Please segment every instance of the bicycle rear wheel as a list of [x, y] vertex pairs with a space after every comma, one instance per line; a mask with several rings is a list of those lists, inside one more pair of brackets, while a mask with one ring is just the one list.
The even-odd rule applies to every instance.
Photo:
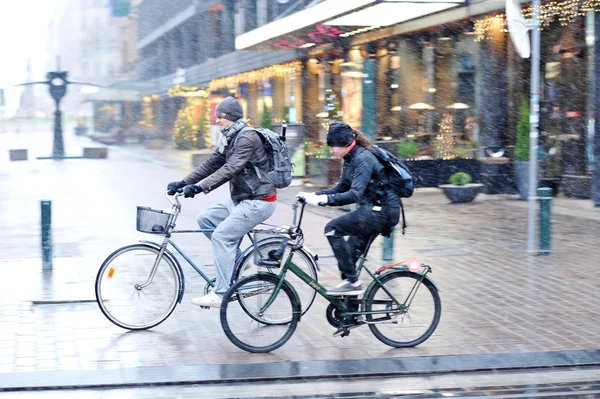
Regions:
[[[231, 342], [243, 350], [254, 353], [260, 353], [269, 352], [280, 347], [290, 339], [297, 326], [301, 312], [301, 307], [297, 296], [287, 281], [284, 280], [271, 305], [263, 310], [264, 305], [271, 299], [280, 281], [280, 277], [270, 274], [262, 273], [243, 278], [234, 284], [223, 297], [220, 316], [223, 330]], [[263, 322], [264, 318], [269, 319], [276, 319], [289, 318], [290, 322], [286, 324], [267, 324]]]
[[432, 282], [418, 274], [406, 271], [398, 271], [385, 274], [380, 279], [382, 284], [399, 303], [393, 300], [380, 285], [375, 283], [366, 295], [365, 306], [365, 312], [381, 312], [374, 314], [366, 314], [366, 320], [370, 323], [369, 327], [374, 335], [382, 342], [393, 347], [412, 347], [420, 344], [429, 338], [435, 330], [441, 317], [441, 301], [437, 290]]
[[[294, 274], [288, 271], [285, 278], [295, 289], [301, 304], [302, 310], [302, 314], [305, 314], [314, 302], [316, 295], [316, 291]], [[271, 273], [278, 276], [282, 268], [269, 268], [255, 265], [254, 251], [249, 251], [240, 261], [237, 268], [235, 282], [247, 276], [256, 274], [260, 272], [267, 273]], [[304, 249], [299, 249], [293, 253], [292, 262], [298, 267], [316, 281], [318, 281], [318, 277], [316, 264], [311, 254]], [[260, 242], [258, 245], [262, 253], [267, 253], [271, 250], [278, 250], [281, 243], [281, 239], [269, 239]], [[268, 319], [262, 320], [267, 324], [282, 324], [289, 323], [291, 319], [288, 317], [284, 319]], [[286, 260], [293, 245], [288, 242], [282, 260]]]
[[176, 307], [181, 287], [181, 278], [178, 268], [169, 257], [163, 255], [157, 267], [156, 272], [150, 284], [142, 289], [140, 285], [146, 283], [151, 274], [152, 268], [159, 254], [159, 250], [152, 246], [144, 244], [136, 244], [121, 248], [112, 253], [104, 262], [98, 272], [95, 284], [96, 299], [101, 310], [106, 317], [117, 326], [131, 330], [142, 330], [154, 327], [166, 320]]

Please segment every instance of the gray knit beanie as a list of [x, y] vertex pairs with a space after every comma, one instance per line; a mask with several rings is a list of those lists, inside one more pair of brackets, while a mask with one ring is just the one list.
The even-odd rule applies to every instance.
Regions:
[[224, 118], [234, 122], [243, 117], [243, 109], [241, 103], [236, 99], [230, 96], [229, 96], [220, 101], [216, 108], [216, 116], [220, 118], [222, 114], [224, 114]]

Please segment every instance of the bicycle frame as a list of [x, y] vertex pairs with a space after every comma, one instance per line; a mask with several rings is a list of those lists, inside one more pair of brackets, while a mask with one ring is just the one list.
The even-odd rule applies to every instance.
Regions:
[[[264, 313], [273, 302], [277, 296], [285, 278], [287, 271], [291, 272], [297, 276], [317, 292], [324, 298], [334, 306], [342, 311], [345, 316], [352, 316], [382, 314], [398, 313], [409, 307], [423, 280], [427, 279], [431, 281], [426, 275], [432, 270], [428, 265], [423, 265], [425, 271], [422, 273], [414, 273], [422, 276], [420, 280], [417, 280], [404, 302], [398, 301], [390, 291], [380, 281], [380, 273], [374, 273], [364, 266], [365, 255], [373, 240], [372, 238], [368, 244], [364, 254], [359, 259], [359, 263], [357, 269], [357, 276], [359, 276], [362, 269], [366, 270], [371, 277], [373, 281], [367, 289], [369, 290], [373, 284], [378, 284], [390, 298], [400, 309], [394, 310], [385, 309], [387, 310], [361, 312], [349, 311], [348, 305], [351, 299], [350, 297], [346, 297], [342, 300], [337, 296], [328, 295], [325, 288], [295, 265], [291, 260], [295, 251], [294, 246], [288, 256], [279, 276], [280, 278], [278, 283], [270, 297], [267, 301], [261, 308], [260, 312]], [[409, 270], [406, 267], [398, 268], [391, 264], [388, 268], [385, 267], [378, 269], [383, 271], [391, 269], [402, 270]]]
[[[171, 234], [190, 233], [212, 233], [216, 229], [202, 229], [180, 230], [175, 230], [175, 223], [181, 210], [181, 204], [178, 197], [182, 194], [178, 193], [171, 197], [167, 195], [167, 198], [172, 205], [173, 216], [162, 244], [151, 241], [144, 240], [140, 240], [141, 243], [149, 244], [159, 249], [159, 253], [151, 270], [150, 276], [146, 282], [140, 285], [140, 288], [144, 288], [150, 284], [154, 277], [160, 261], [166, 252], [176, 263], [179, 267], [183, 284], [184, 278], [183, 271], [178, 261], [167, 248], [169, 243], [186, 261], [212, 288], [216, 284], [205, 274], [201, 270], [171, 238]], [[254, 229], [246, 234], [252, 243], [237, 256], [235, 263], [235, 267], [231, 279], [232, 283], [235, 275], [239, 260], [243, 258], [247, 252], [253, 248], [256, 244], [252, 236]], [[298, 220], [298, 224], [296, 227], [298, 200], [293, 206], [294, 211], [293, 218], [293, 226], [287, 229], [291, 235], [296, 232], [300, 232], [299, 228], [302, 220], [303, 208]], [[285, 226], [272, 225], [265, 223], [260, 224], [277, 228], [284, 228]], [[296, 242], [295, 246], [303, 247], [301, 243]]]

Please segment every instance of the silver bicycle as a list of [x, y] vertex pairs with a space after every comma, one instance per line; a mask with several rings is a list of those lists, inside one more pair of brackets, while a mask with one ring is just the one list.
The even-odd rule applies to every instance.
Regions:
[[[145, 240], [118, 249], [108, 256], [101, 266], [96, 277], [95, 288], [96, 298], [101, 311], [114, 324], [127, 330], [142, 330], [155, 327], [167, 319], [182, 300], [185, 288], [185, 282], [183, 269], [177, 257], [168, 249], [169, 245], [205, 280], [204, 295], [214, 287], [214, 279], [209, 278], [172, 239], [172, 234], [213, 232], [213, 229], [175, 230], [176, 222], [181, 210], [179, 198], [182, 194], [178, 193], [173, 196], [166, 196], [171, 204], [171, 209], [159, 210], [137, 206], [137, 231], [164, 236], [162, 243]], [[297, 258], [297, 266], [317, 281], [318, 256], [291, 238], [290, 233], [300, 230], [296, 223], [296, 210], [294, 210], [292, 227], [264, 224], [248, 233], [251, 243], [246, 249], [239, 251], [232, 277], [231, 284], [243, 277], [255, 274], [261, 271], [278, 275], [281, 265], [281, 259], [285, 259], [293, 247]], [[298, 292], [302, 305], [302, 313], [306, 312], [312, 304], [316, 294], [314, 290], [307, 288]], [[285, 324], [290, 322], [291, 318], [268, 319], [264, 318], [259, 321], [265, 324]]]

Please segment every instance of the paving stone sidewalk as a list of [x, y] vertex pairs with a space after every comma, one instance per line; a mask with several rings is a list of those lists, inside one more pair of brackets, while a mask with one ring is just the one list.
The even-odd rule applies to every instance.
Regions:
[[[451, 205], [438, 190], [418, 190], [413, 198], [405, 201], [409, 228], [405, 237], [396, 232], [394, 259], [417, 257], [433, 266], [433, 278], [441, 289], [443, 315], [436, 333], [421, 346], [409, 349], [391, 349], [374, 338], [367, 327], [353, 330], [348, 338], [334, 338], [323, 314], [327, 303], [319, 298], [301, 322], [292, 340], [271, 354], [248, 354], [233, 346], [222, 333], [217, 310], [201, 310], [188, 302], [203, 289], [203, 280], [185, 265], [186, 295], [168, 321], [151, 331], [126, 332], [107, 321], [94, 303], [93, 282], [100, 263], [115, 248], [149, 237], [135, 231], [135, 205], [165, 208], [164, 189], [166, 182], [180, 179], [189, 167], [179, 165], [175, 152], [153, 152], [130, 146], [123, 148], [111, 147], [108, 160], [84, 160], [8, 162], [6, 154], [0, 157], [0, 238], [2, 245], [0, 292], [0, 373], [66, 370], [94, 370], [148, 366], [170, 366], [423, 356], [598, 349], [600, 330], [596, 315], [600, 313], [599, 284], [600, 234], [599, 210], [586, 201], [556, 199], [553, 217], [553, 255], [544, 257], [526, 255], [527, 207], [514, 196], [479, 196], [474, 203]], [[304, 227], [307, 245], [323, 258], [320, 279], [326, 285], [338, 281], [337, 268], [322, 234], [325, 223], [341, 210], [314, 208], [307, 211]], [[53, 199], [54, 270], [42, 273], [39, 237], [39, 200]], [[224, 187], [213, 194], [185, 202], [180, 227], [194, 227], [196, 214], [210, 204], [228, 195]], [[205, 238], [187, 236], [178, 241], [211, 276], [212, 256]], [[5, 132], [0, 139], [0, 152], [26, 141], [38, 151], [52, 142], [34, 134], [20, 138]], [[282, 190], [274, 222], [289, 223], [291, 215], [290, 203], [299, 187]], [[381, 265], [381, 239], [372, 250], [369, 263], [374, 267]], [[67, 149], [90, 145], [87, 138], [67, 136]], [[65, 303], [44, 305], [46, 300], [59, 300]]]

